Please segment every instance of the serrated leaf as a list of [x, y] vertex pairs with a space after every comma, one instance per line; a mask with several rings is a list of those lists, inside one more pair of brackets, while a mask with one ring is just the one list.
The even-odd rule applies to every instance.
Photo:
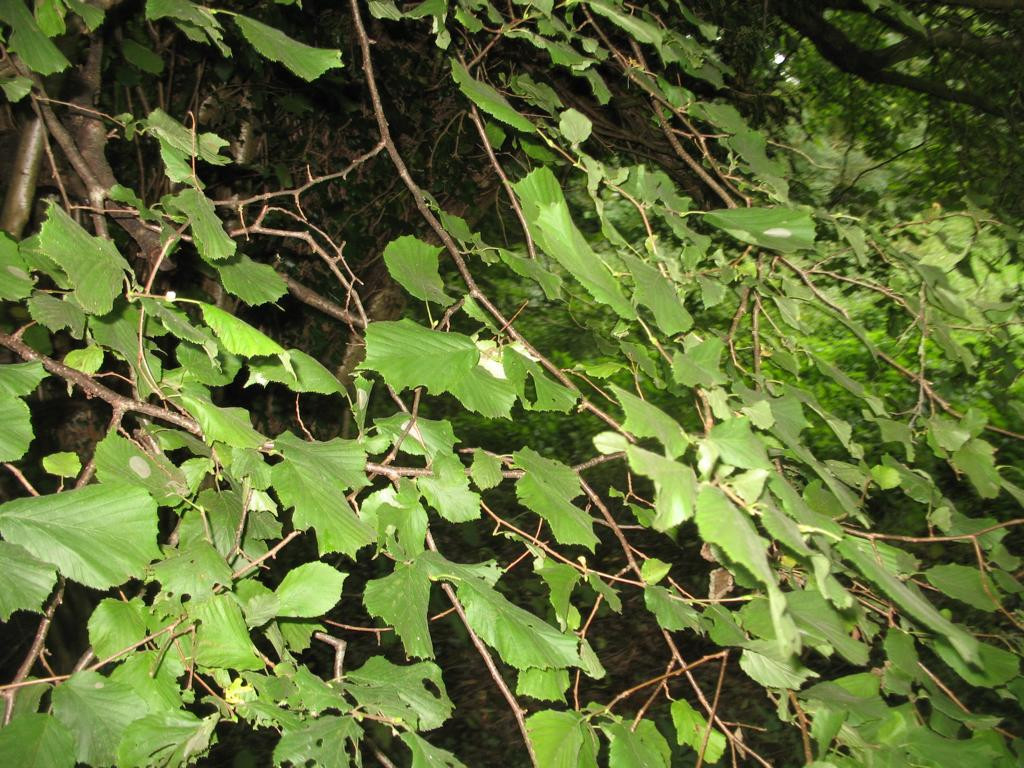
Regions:
[[836, 546], [844, 557], [855, 565], [860, 572], [883, 591], [896, 605], [912, 618], [946, 639], [967, 664], [979, 666], [978, 641], [961, 627], [949, 621], [914, 587], [905, 583], [880, 560], [877, 549], [868, 541], [847, 537]]
[[580, 662], [574, 636], [561, 633], [539, 618], [510, 602], [479, 575], [475, 568], [450, 562], [430, 551], [419, 556], [427, 563], [433, 579], [444, 579], [455, 583], [459, 599], [465, 608], [468, 622], [473, 630], [489, 645], [497, 650], [503, 661], [518, 669], [533, 667], [545, 669], [578, 666]]
[[410, 564], [396, 563], [394, 571], [384, 578], [368, 581], [363, 594], [363, 601], [369, 614], [380, 619], [393, 627], [403, 643], [407, 656], [422, 658], [432, 658], [434, 654], [427, 618], [430, 590], [430, 582], [426, 565], [418, 560]]
[[1001, 484], [1001, 479], [995, 465], [995, 448], [986, 441], [973, 437], [953, 453], [951, 460], [955, 467], [966, 474], [978, 493], [983, 498], [994, 498], [999, 495]]
[[113, 482], [142, 487], [154, 497], [158, 503], [165, 505], [176, 505], [188, 492], [188, 486], [184, 474], [163, 455], [150, 456], [131, 442], [112, 431], [96, 446], [94, 459], [97, 476], [100, 482]]
[[46, 255], [59, 265], [68, 276], [78, 303], [88, 314], [103, 315], [111, 311], [115, 298], [121, 294], [126, 271], [129, 267], [112, 242], [89, 234], [62, 209], [51, 202], [47, 209], [47, 218], [39, 232], [39, 243]]
[[28, 713], [14, 719], [0, 730], [0, 765], [22, 768], [75, 768], [75, 745], [72, 735], [62, 723], [48, 714]]
[[244, 670], [263, 669], [263, 664], [250, 637], [240, 608], [234, 596], [227, 594], [211, 596], [202, 600], [188, 602], [186, 606], [190, 618], [197, 623], [195, 646], [194, 650], [196, 663], [205, 667]]
[[741, 669], [758, 684], [771, 688], [798, 690], [810, 678], [818, 677], [818, 674], [802, 665], [797, 657], [793, 656], [786, 657], [781, 655], [775, 643], [770, 641], [754, 641], [748, 643], [741, 656], [739, 663]]
[[547, 669], [529, 668], [518, 672], [516, 688], [516, 694], [543, 701], [565, 702], [565, 693], [570, 683], [570, 677], [567, 669]]
[[598, 742], [593, 730], [581, 713], [573, 711], [554, 711], [546, 710], [534, 713], [527, 718], [527, 731], [539, 764], [548, 768], [597, 768]]
[[469, 489], [469, 479], [461, 462], [458, 458], [449, 454], [437, 456], [433, 464], [434, 476], [418, 478], [417, 485], [432, 508], [448, 521], [458, 523], [477, 519], [480, 515], [480, 496]]
[[592, 131], [592, 124], [589, 118], [573, 108], [569, 108], [561, 113], [559, 121], [559, 131], [563, 137], [573, 144], [578, 144], [584, 142], [590, 135]]
[[97, 372], [101, 368], [104, 358], [104, 352], [102, 348], [91, 344], [85, 347], [69, 351], [63, 361], [65, 365], [90, 375]]
[[407, 319], [395, 322], [373, 322], [366, 329], [366, 358], [359, 368], [377, 371], [396, 391], [424, 385], [431, 394], [451, 393], [469, 409], [488, 417], [508, 417], [516, 394], [507, 380], [496, 377], [479, 364], [481, 352], [470, 338], [460, 334], [428, 330]]
[[695, 609], [675, 597], [668, 589], [658, 586], [646, 586], [644, 590], [644, 601], [647, 608], [655, 617], [659, 626], [668, 631], [693, 630], [700, 630], [701, 626], [699, 615]]
[[86, 315], [78, 305], [70, 300], [57, 298], [43, 291], [34, 291], [26, 304], [32, 319], [54, 332], [66, 328], [74, 338], [83, 338], [86, 321]]
[[684, 453], [690, 442], [689, 438], [680, 426], [667, 414], [656, 406], [612, 384], [611, 389], [623, 407], [626, 417], [622, 426], [638, 438], [655, 437], [662, 443], [669, 458], [674, 459]]
[[0, 393], [16, 397], [24, 397], [35, 391], [41, 381], [49, 375], [40, 363], [34, 361], [22, 363], [0, 365]]
[[163, 72], [164, 64], [163, 58], [149, 48], [130, 38], [125, 37], [121, 42], [121, 48], [126, 60], [139, 69], [150, 74], [159, 75]]
[[446, 306], [454, 300], [444, 292], [444, 284], [438, 272], [439, 266], [438, 256], [443, 249], [438, 246], [432, 246], [412, 236], [402, 236], [388, 243], [383, 255], [389, 273], [412, 296], [425, 301], [431, 301]]
[[18, 301], [30, 295], [35, 281], [29, 272], [28, 267], [19, 252], [17, 243], [5, 233], [0, 232], [0, 300], [11, 301]]
[[293, 524], [299, 530], [312, 527], [316, 533], [320, 555], [336, 551], [352, 556], [362, 547], [373, 542], [376, 538], [373, 529], [357, 517], [344, 499], [347, 490], [365, 485], [365, 455], [356, 443], [339, 439], [323, 442], [305, 442], [287, 432], [275, 440], [275, 446], [284, 456], [284, 460], [272, 468], [273, 485], [285, 507], [294, 507]]
[[143, 639], [148, 633], [144, 607], [138, 597], [128, 602], [105, 597], [94, 609], [87, 623], [89, 640], [93, 651], [99, 659], [106, 659]]
[[895, 468], [883, 465], [876, 465], [871, 468], [871, 477], [882, 490], [889, 490], [899, 487], [901, 478], [900, 474]]
[[763, 440], [750, 429], [749, 419], [745, 417], [736, 417], [715, 425], [710, 431], [706, 441], [717, 450], [722, 461], [733, 466], [746, 469], [771, 469]]
[[670, 710], [672, 720], [676, 730], [677, 740], [678, 745], [688, 745], [699, 754], [703, 754], [705, 763], [714, 764], [721, 759], [727, 746], [726, 738], [718, 729], [711, 728], [711, 734], [707, 734], [709, 725], [705, 717], [695, 710], [687, 701], [682, 699], [671, 702]]
[[148, 493], [136, 487], [100, 484], [52, 495], [19, 499], [0, 505], [0, 531], [7, 541], [22, 546], [39, 559], [54, 563], [63, 575], [87, 586], [103, 589], [120, 584], [130, 578], [138, 578], [147, 564], [161, 555], [156, 545], [157, 528], [156, 505]]
[[484, 491], [500, 484], [503, 479], [501, 461], [496, 457], [478, 448], [473, 454], [473, 459], [470, 469], [470, 475], [477, 487]]
[[235, 255], [237, 245], [228, 235], [215, 211], [212, 201], [196, 188], [189, 188], [166, 200], [168, 206], [185, 214], [188, 218], [194, 242], [201, 256], [209, 262], [214, 263], [228, 259]]
[[12, 28], [8, 41], [8, 49], [13, 53], [17, 53], [29, 68], [40, 75], [47, 76], [63, 70], [70, 66], [70, 62], [53, 42], [39, 27], [34, 16], [22, 0], [0, 0], [0, 19]]
[[276, 301], [287, 292], [287, 285], [281, 275], [269, 265], [257, 262], [243, 254], [235, 253], [235, 255], [213, 264], [220, 276], [225, 289], [249, 305], [254, 306]]
[[787, 208], [735, 208], [709, 212], [703, 217], [706, 222], [724, 231], [743, 242], [787, 253], [814, 247], [815, 233], [814, 222], [806, 212]]
[[503, 122], [526, 133], [533, 133], [537, 131], [532, 123], [512, 107], [504, 96], [489, 85], [473, 78], [465, 67], [457, 60], [451, 59], [452, 75], [455, 82], [466, 97], [479, 107], [482, 111]]
[[24, 456], [28, 449], [34, 436], [32, 428], [30, 409], [21, 398], [12, 397], [0, 401], [0, 424], [3, 424], [3, 429], [0, 433], [0, 462], [7, 462], [16, 461]]
[[409, 748], [412, 754], [412, 768], [467, 768], [464, 764], [448, 751], [434, 746], [430, 744], [413, 732], [406, 731], [399, 736]]
[[281, 765], [287, 762], [294, 766], [316, 765], [320, 768], [348, 768], [351, 764], [347, 750], [352, 742], [357, 741], [362, 734], [354, 719], [350, 717], [340, 717], [333, 715], [323, 715], [315, 719], [304, 719], [298, 727], [284, 728], [281, 738], [274, 749], [273, 755], [274, 765]]
[[346, 691], [362, 705], [387, 717], [399, 718], [416, 729], [429, 730], [440, 726], [450, 717], [453, 706], [447, 695], [439, 668], [431, 662], [419, 662], [407, 665], [396, 665], [379, 656], [371, 657], [360, 669], [350, 671], [345, 675]]
[[215, 714], [201, 719], [187, 711], [169, 711], [150, 714], [133, 722], [125, 731], [117, 751], [117, 765], [122, 768], [181, 768], [206, 752], [220, 715]]
[[207, 442], [220, 442], [239, 448], [259, 449], [267, 442], [266, 438], [251, 427], [251, 416], [248, 410], [238, 407], [227, 408], [214, 405], [207, 397], [196, 394], [184, 394], [182, 398], [182, 405], [198, 421]]
[[577, 544], [587, 547], [592, 553], [599, 540], [593, 532], [593, 520], [571, 502], [582, 494], [579, 479], [571, 468], [557, 461], [545, 458], [531, 449], [525, 448], [512, 454], [515, 465], [526, 473], [516, 481], [516, 495], [520, 502], [543, 518], [550, 526], [555, 539], [563, 544]]
[[345, 391], [337, 377], [314, 358], [298, 349], [291, 349], [286, 352], [290, 363], [290, 367], [283, 364], [279, 358], [248, 362], [250, 374], [245, 386], [272, 382], [281, 383], [295, 392], [309, 392], [327, 395], [332, 394], [341, 394]]
[[129, 724], [148, 714], [145, 702], [128, 686], [111, 680], [94, 671], [83, 670], [72, 675], [68, 680], [56, 687], [52, 694], [53, 715], [67, 727], [74, 737], [76, 758], [80, 762], [92, 766], [108, 766], [116, 764], [116, 751], [122, 736]]
[[994, 586], [988, 578], [981, 573], [977, 567], [970, 567], [952, 563], [948, 563], [932, 567], [924, 572], [924, 576], [932, 586], [949, 596], [980, 610], [992, 612], [999, 607], [993, 596], [997, 594]]
[[640, 720], [633, 728], [623, 723], [611, 723], [600, 726], [610, 740], [609, 751], [609, 768], [668, 768], [671, 756], [671, 749], [656, 726], [650, 720]]
[[289, 571], [275, 591], [279, 604], [277, 616], [312, 618], [321, 616], [331, 610], [341, 598], [342, 587], [347, 575], [324, 563], [318, 562], [308, 562]]
[[343, 67], [340, 50], [334, 49], [324, 49], [312, 47], [288, 37], [280, 30], [239, 14], [233, 16], [235, 22], [248, 42], [263, 56], [269, 60], [281, 63], [293, 73], [308, 82], [315, 80], [327, 71]]
[[285, 355], [285, 349], [276, 342], [244, 321], [215, 306], [202, 302], [197, 302], [202, 309], [204, 320], [213, 331], [224, 346], [230, 353], [242, 356]]
[[0, 562], [3, 566], [0, 570], [0, 621], [8, 621], [12, 613], [17, 610], [24, 610], [40, 613], [43, 603], [51, 592], [56, 580], [56, 572], [53, 566], [34, 557], [25, 548], [0, 540]]
[[721, 357], [725, 347], [722, 341], [716, 337], [711, 336], [701, 341], [688, 345], [685, 351], [674, 356], [672, 364], [673, 377], [676, 382], [689, 387], [702, 387], [706, 389], [726, 383], [727, 379], [720, 369]]
[[[195, 157], [213, 165], [223, 165], [230, 162], [230, 158], [219, 154], [219, 150], [229, 143], [212, 133], [196, 134], [162, 110], [158, 108], [149, 113], [146, 119], [147, 131], [157, 137], [161, 144], [162, 153], [167, 160], [166, 149], [178, 154], [178, 161], [183, 165], [184, 177], [179, 181], [195, 183], [192, 168], [185, 162], [185, 158]], [[209, 13], [209, 11], [184, 0], [148, 0], [146, 13], [158, 3], [168, 2], [182, 6], [188, 6], [201, 12]]]
[[653, 557], [645, 559], [641, 567], [641, 577], [645, 584], [652, 585], [658, 584], [669, 572], [671, 568], [670, 564]]
[[675, 461], [629, 444], [626, 448], [630, 468], [653, 481], [655, 489], [655, 515], [651, 524], [654, 529], [660, 531], [667, 531], [688, 520], [693, 516], [697, 484], [696, 476], [691, 468]]
[[165, 559], [153, 566], [153, 577], [160, 582], [164, 592], [171, 596], [181, 597], [187, 595], [194, 599], [202, 599], [211, 595], [218, 586], [232, 586], [232, 572], [225, 559], [209, 542], [201, 538], [195, 538], [190, 540], [180, 542], [177, 548], [165, 552]]

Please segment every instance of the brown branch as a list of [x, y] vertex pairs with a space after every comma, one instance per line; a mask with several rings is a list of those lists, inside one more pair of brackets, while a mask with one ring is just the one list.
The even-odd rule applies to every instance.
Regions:
[[46, 638], [51, 625], [54, 613], [63, 600], [65, 583], [63, 577], [59, 577], [59, 583], [56, 592], [45, 611], [39, 624], [32, 644], [21, 664], [10, 686], [6, 686], [3, 694], [5, 699], [5, 710], [3, 718], [4, 727], [10, 723], [13, 713], [18, 684], [23, 682], [30, 672], [35, 662], [40, 656], [43, 651]]
[[139, 413], [173, 424], [197, 436], [202, 436], [202, 430], [194, 419], [145, 402], [139, 401], [122, 395], [97, 382], [89, 376], [41, 354], [13, 335], [0, 333], [0, 345], [6, 347], [27, 361], [39, 361], [45, 369], [82, 389], [88, 397], [98, 397], [116, 409]]

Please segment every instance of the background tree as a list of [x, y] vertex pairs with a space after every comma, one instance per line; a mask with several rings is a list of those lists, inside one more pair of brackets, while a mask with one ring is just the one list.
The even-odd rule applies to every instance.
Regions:
[[644, 766], [731, 764], [839, 766], [1017, 764], [1020, 757], [1020, 511], [1016, 470], [1021, 434], [1017, 132], [1023, 10], [1018, 2], [699, 4], [421, 2], [219, 4], [0, 0], [9, 172], [0, 235], [0, 462], [0, 613], [7, 642], [0, 764], [45, 766], [210, 764]]

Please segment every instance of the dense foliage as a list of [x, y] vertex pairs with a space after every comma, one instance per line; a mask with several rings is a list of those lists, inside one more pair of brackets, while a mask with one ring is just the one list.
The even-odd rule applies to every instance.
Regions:
[[725, 764], [848, 766], [1017, 765], [1024, 756], [1021, 580], [1022, 431], [1018, 135], [1024, 8], [1013, 0], [651, 4], [465, 0], [198, 4], [185, 0], [0, 0], [7, 180], [0, 234], [0, 611], [5, 643], [0, 766], [355, 765], [526, 765], [567, 768]]

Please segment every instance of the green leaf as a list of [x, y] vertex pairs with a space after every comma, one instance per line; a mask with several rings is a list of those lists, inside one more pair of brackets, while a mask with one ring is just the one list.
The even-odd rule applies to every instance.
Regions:
[[107, 658], [142, 640], [148, 633], [144, 606], [139, 598], [127, 602], [106, 597], [94, 609], [87, 625], [90, 644], [97, 657], [101, 659]]
[[341, 598], [342, 587], [347, 575], [322, 562], [308, 562], [289, 571], [275, 591], [279, 603], [278, 616], [297, 617], [319, 617], [332, 609]]
[[819, 675], [802, 665], [797, 657], [781, 655], [775, 643], [771, 641], [754, 641], [748, 643], [741, 656], [739, 663], [741, 669], [758, 684], [771, 688], [799, 690], [805, 681]]
[[517, 129], [527, 133], [533, 133], [537, 131], [533, 124], [511, 106], [504, 96], [489, 85], [475, 79], [459, 61], [451, 58], [452, 77], [463, 93], [467, 97], [483, 111], [495, 118]]
[[497, 650], [503, 661], [518, 669], [533, 667], [545, 669], [578, 666], [580, 662], [574, 637], [560, 632], [535, 616], [510, 602], [498, 592], [471, 567], [450, 562], [433, 553], [427, 552], [420, 556], [428, 565], [433, 579], [444, 579], [454, 583], [471, 627], [484, 641]]
[[61, 299], [41, 291], [34, 291], [26, 304], [32, 319], [54, 332], [67, 328], [73, 337], [78, 338], [83, 337], [86, 321], [86, 315], [74, 300], [70, 294]]
[[584, 142], [591, 135], [592, 129], [592, 124], [589, 118], [573, 108], [569, 108], [561, 113], [559, 121], [559, 132], [571, 143], [575, 145]]
[[710, 431], [706, 442], [716, 449], [722, 461], [733, 466], [746, 469], [772, 469], [762, 439], [751, 431], [749, 419], [745, 417], [736, 417], [715, 425]]
[[994, 461], [995, 449], [991, 444], [978, 438], [972, 438], [952, 454], [951, 462], [956, 468], [966, 474], [978, 493], [983, 498], [994, 498], [1000, 494], [1001, 480]]
[[75, 754], [79, 762], [94, 766], [107, 766], [116, 764], [116, 752], [122, 736], [129, 724], [147, 714], [146, 703], [125, 684], [112, 681], [96, 672], [87, 670], [75, 673], [68, 680], [56, 687], [52, 694], [53, 715], [71, 731], [75, 740]]
[[609, 753], [609, 768], [668, 768], [671, 756], [671, 749], [656, 726], [650, 720], [640, 720], [636, 725], [635, 730], [625, 723], [611, 723], [600, 726], [610, 740]]
[[24, 401], [19, 398], [0, 400], [0, 424], [4, 424], [4, 428], [0, 435], [0, 462], [7, 462], [16, 461], [24, 456], [28, 449], [34, 436], [31, 423], [31, 411]]
[[597, 768], [598, 741], [588, 721], [581, 713], [573, 711], [555, 711], [547, 710], [534, 713], [527, 718], [527, 731], [537, 757], [538, 764], [547, 768]]
[[[10, 103], [17, 103], [31, 92], [32, 84], [31, 79], [21, 76], [15, 76], [0, 80], [0, 87]], [[5, 292], [2, 277], [2, 273], [0, 273], [0, 298]]]
[[660, 531], [667, 531], [693, 517], [697, 484], [696, 476], [691, 468], [675, 461], [629, 444], [626, 450], [630, 468], [653, 481], [655, 489], [655, 516], [651, 524], [654, 529]]
[[[148, 114], [146, 121], [147, 131], [157, 137], [160, 142], [162, 150], [170, 150], [177, 155], [186, 172], [185, 177], [177, 180], [181, 182], [196, 183], [191, 170], [183, 159], [195, 157], [213, 165], [223, 165], [230, 162], [230, 158], [219, 154], [219, 150], [228, 143], [213, 133], [204, 133], [197, 135], [158, 107]], [[147, 14], [155, 5], [168, 3], [191, 8], [209, 15], [209, 11], [184, 0], [147, 0]], [[211, 233], [210, 237], [216, 237], [216, 233]], [[220, 228], [219, 219], [215, 226]], [[166, 161], [166, 152], [162, 152]]]
[[279, 358], [248, 362], [250, 374], [245, 386], [257, 384], [264, 385], [270, 382], [281, 383], [295, 392], [309, 392], [327, 395], [332, 394], [341, 394], [345, 391], [337, 377], [322, 365], [319, 361], [298, 349], [291, 349], [286, 353], [291, 366], [285, 366]]
[[565, 702], [565, 692], [568, 688], [570, 683], [568, 669], [547, 669], [529, 668], [519, 671], [516, 688], [516, 694], [525, 696], [544, 701]]
[[164, 456], [160, 454], [152, 456], [144, 452], [133, 443], [112, 431], [96, 446], [94, 458], [97, 477], [101, 482], [120, 483], [139, 486], [149, 492], [161, 505], [176, 505], [189, 493], [185, 475]]
[[365, 455], [355, 442], [337, 439], [326, 442], [305, 442], [286, 432], [275, 440], [275, 448], [283, 454], [284, 460], [272, 468], [273, 485], [285, 507], [294, 507], [293, 524], [297, 530], [313, 528], [316, 534], [320, 554], [337, 551], [353, 557], [358, 549], [375, 541], [374, 530], [356, 516], [344, 499], [346, 490], [365, 486]]
[[39, 243], [46, 255], [59, 265], [68, 276], [78, 303], [88, 314], [103, 315], [111, 311], [115, 298], [121, 295], [126, 271], [129, 267], [112, 242], [89, 234], [57, 205], [51, 202], [47, 209], [47, 217], [39, 233]]
[[420, 662], [408, 665], [396, 665], [379, 656], [371, 657], [360, 669], [347, 672], [345, 676], [345, 688], [361, 705], [388, 717], [398, 718], [420, 730], [431, 730], [440, 726], [450, 717], [453, 706], [447, 695], [439, 668], [431, 662]]
[[760, 536], [749, 516], [734, 505], [721, 490], [711, 486], [705, 486], [698, 495], [696, 521], [702, 539], [719, 547], [731, 561], [740, 565], [766, 587], [771, 608], [771, 617], [780, 651], [785, 655], [800, 652], [800, 636], [788, 612], [785, 596], [777, 585], [775, 573], [767, 559], [768, 542]]
[[373, 322], [366, 329], [366, 358], [359, 368], [376, 371], [397, 391], [424, 385], [431, 394], [451, 393], [469, 409], [488, 417], [508, 417], [516, 395], [507, 380], [496, 377], [480, 364], [480, 351], [469, 337], [459, 334], [428, 330], [407, 319], [395, 322]]
[[396, 563], [394, 571], [384, 578], [367, 581], [362, 600], [369, 614], [384, 621], [393, 627], [401, 640], [408, 656], [422, 658], [433, 658], [434, 652], [427, 619], [430, 591], [429, 575], [425, 562], [417, 560], [410, 564]]
[[433, 462], [434, 476], [418, 478], [417, 485], [432, 508], [448, 521], [458, 523], [478, 519], [480, 515], [480, 496], [469, 489], [469, 481], [462, 463], [457, 457], [450, 455], [438, 455]]
[[[164, 592], [172, 596], [188, 595], [193, 599], [200, 599], [210, 596], [218, 586], [232, 586], [232, 572], [225, 559], [206, 539], [196, 538], [190, 540], [180, 542], [177, 548], [165, 552], [165, 559], [153, 566], [153, 576], [161, 585]], [[209, 510], [204, 510], [208, 517], [212, 516]]]
[[473, 451], [473, 459], [470, 469], [470, 476], [479, 489], [486, 490], [495, 487], [503, 481], [502, 466], [500, 459], [480, 449]]
[[582, 493], [578, 476], [571, 468], [557, 461], [545, 458], [528, 447], [513, 453], [513, 459], [517, 467], [524, 470], [525, 474], [516, 481], [516, 495], [520, 502], [543, 518], [550, 526], [555, 539], [561, 544], [577, 544], [587, 547], [592, 553], [599, 540], [593, 532], [593, 519], [571, 502]]
[[30, 295], [35, 282], [19, 252], [17, 244], [5, 233], [0, 233], [0, 300], [9, 301], [18, 301]]
[[282, 736], [273, 751], [274, 765], [281, 765], [287, 762], [294, 766], [316, 765], [320, 768], [348, 768], [351, 764], [347, 750], [351, 742], [357, 742], [362, 733], [353, 718], [324, 715], [316, 719], [305, 719], [298, 728], [284, 728]]
[[34, 362], [0, 365], [0, 393], [16, 397], [24, 397], [35, 391], [41, 381], [49, 375], [39, 362]]
[[725, 347], [722, 341], [713, 335], [696, 343], [687, 344], [685, 352], [674, 355], [672, 365], [673, 378], [676, 382], [688, 387], [702, 387], [706, 389], [726, 383], [727, 379], [720, 369], [721, 357]]
[[22, 0], [0, 0], [0, 19], [12, 28], [8, 41], [8, 50], [19, 55], [27, 67], [40, 75], [47, 76], [68, 68], [70, 63], [54, 42], [41, 31], [33, 15]]
[[263, 665], [250, 638], [241, 610], [234, 596], [226, 594], [212, 596], [202, 600], [188, 602], [186, 606], [190, 618], [199, 624], [196, 630], [195, 659], [197, 664], [205, 667], [244, 670], [262, 669]]
[[706, 222], [724, 231], [743, 242], [787, 253], [813, 248], [815, 239], [815, 226], [810, 216], [805, 211], [783, 208], [736, 208], [709, 212], [703, 217]]
[[91, 344], [83, 348], [75, 349], [68, 352], [64, 359], [64, 364], [77, 370], [91, 375], [97, 372], [102, 366], [105, 354], [102, 348], [95, 345]]
[[668, 575], [671, 568], [670, 564], [652, 557], [644, 560], [641, 569], [641, 577], [645, 584], [652, 585], [657, 584]]
[[412, 296], [425, 301], [432, 301], [447, 307], [454, 300], [444, 292], [444, 284], [438, 273], [439, 263], [438, 256], [443, 249], [438, 246], [432, 246], [412, 236], [402, 236], [390, 242], [385, 248], [383, 256], [389, 273]]
[[201, 719], [186, 711], [171, 711], [150, 714], [131, 723], [124, 733], [117, 752], [117, 765], [121, 768], [178, 768], [186, 765], [207, 751], [219, 716], [215, 714]]
[[230, 353], [242, 356], [287, 355], [286, 351], [278, 343], [240, 319], [217, 307], [203, 302], [197, 302], [202, 309], [204, 320], [213, 331], [224, 346]]
[[974, 666], [980, 665], [978, 641], [961, 627], [949, 621], [914, 587], [905, 583], [880, 560], [878, 553], [872, 542], [848, 537], [836, 545], [843, 556], [855, 565], [866, 578], [877, 586], [908, 615], [949, 642], [965, 662]]
[[213, 202], [197, 189], [189, 188], [166, 200], [168, 206], [179, 211], [188, 217], [195, 245], [203, 259], [213, 263], [228, 259], [235, 255], [237, 245], [224, 230], [222, 221], [217, 217]]
[[163, 58], [149, 48], [130, 38], [125, 37], [121, 42], [121, 48], [126, 60], [133, 65], [144, 72], [156, 75], [162, 74], [164, 66]]
[[183, 394], [182, 405], [198, 421], [207, 443], [220, 442], [239, 448], [259, 449], [268, 442], [266, 438], [251, 427], [251, 416], [248, 410], [239, 407], [225, 408], [214, 405], [208, 397], [197, 394]]
[[312, 47], [292, 39], [279, 30], [247, 17], [239, 14], [234, 16], [234, 20], [248, 42], [263, 56], [269, 60], [281, 63], [298, 77], [310, 82], [317, 79], [328, 70], [342, 67], [341, 52], [336, 49], [323, 49]]
[[871, 468], [871, 474], [872, 478], [882, 490], [889, 490], [899, 487], [900, 483], [900, 473], [894, 468], [883, 465], [876, 465]]
[[[714, 764], [721, 759], [727, 746], [726, 737], [719, 731], [710, 726], [704, 716], [699, 713], [685, 700], [680, 699], [672, 702], [670, 709], [672, 720], [676, 730], [678, 744], [691, 746], [698, 754], [703, 754], [705, 763]], [[710, 727], [710, 735], [706, 734]]]
[[632, 319], [636, 313], [623, 294], [618, 280], [600, 259], [574, 223], [562, 190], [553, 172], [546, 166], [541, 166], [512, 186], [522, 203], [523, 211], [535, 240], [542, 249], [575, 277], [596, 300], [612, 307], [621, 318]]
[[620, 254], [627, 265], [634, 281], [634, 301], [647, 307], [653, 312], [657, 326], [666, 334], [673, 335], [687, 331], [693, 326], [693, 318], [686, 309], [675, 286], [655, 268], [627, 254]]
[[700, 617], [696, 610], [675, 596], [668, 589], [658, 586], [646, 586], [644, 590], [644, 601], [647, 608], [655, 617], [659, 626], [668, 631], [692, 630], [699, 631], [701, 627]]
[[467, 768], [464, 764], [448, 751], [433, 746], [413, 732], [406, 731], [399, 736], [409, 748], [412, 754], [412, 768]]
[[999, 605], [992, 597], [997, 593], [990, 580], [980, 572], [978, 568], [949, 563], [932, 567], [923, 573], [925, 577], [931, 585], [945, 594], [977, 609], [990, 612], [998, 609]]
[[225, 289], [249, 305], [254, 306], [276, 301], [287, 292], [287, 285], [281, 275], [269, 265], [257, 262], [243, 254], [236, 253], [222, 261], [217, 261], [213, 265], [217, 270]]
[[102, 589], [121, 584], [129, 578], [138, 578], [147, 564], [161, 555], [156, 545], [157, 527], [156, 506], [149, 494], [136, 487], [100, 484], [58, 494], [19, 499], [0, 505], [0, 532], [9, 543], [19, 544], [41, 560], [54, 563], [63, 575], [87, 586]]
[[663, 444], [667, 457], [674, 459], [683, 454], [690, 443], [689, 437], [670, 416], [659, 408], [640, 398], [612, 384], [611, 389], [623, 407], [626, 417], [622, 426], [637, 438], [650, 437], [656, 438]]
[[51, 592], [56, 581], [56, 573], [53, 566], [34, 557], [22, 547], [0, 540], [0, 562], [4, 563], [0, 571], [0, 621], [8, 621], [12, 613], [17, 610], [24, 610], [40, 613], [43, 603]]
[[22, 768], [75, 768], [75, 744], [71, 733], [58, 719], [46, 714], [28, 713], [13, 719], [10, 724], [0, 729], [0, 765]]

